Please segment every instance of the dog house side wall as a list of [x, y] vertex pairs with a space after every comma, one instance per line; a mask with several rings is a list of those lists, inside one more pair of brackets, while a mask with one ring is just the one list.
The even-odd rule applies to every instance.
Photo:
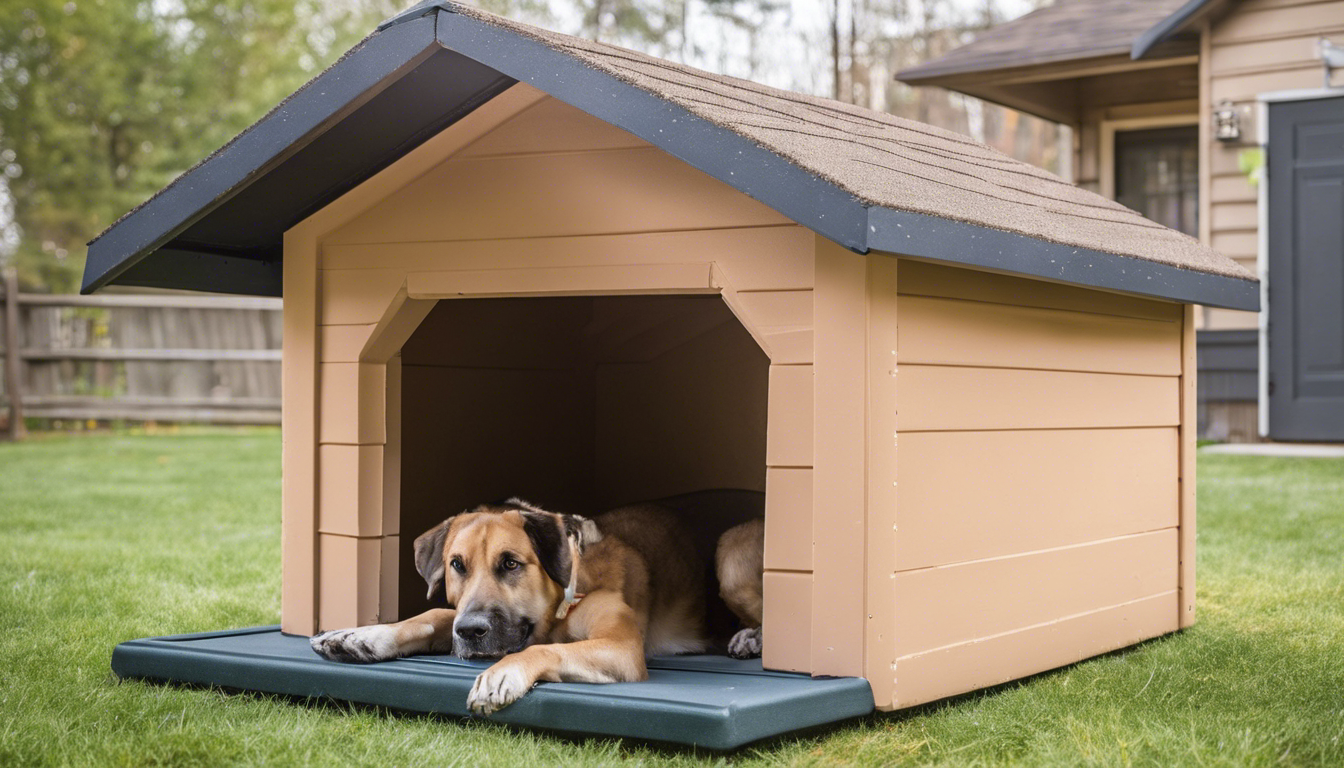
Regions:
[[[771, 359], [766, 484], [770, 499], [767, 557], [774, 571], [805, 579], [810, 569], [811, 498], [778, 491], [809, 485], [812, 442], [812, 288], [817, 237], [778, 214], [629, 136], [521, 85], [508, 91], [493, 125], [459, 123], [443, 133], [474, 132], [454, 144], [441, 135], [437, 154], [416, 150], [390, 169], [396, 176], [340, 217], [320, 215], [291, 232], [286, 244], [286, 437], [284, 629], [295, 633], [395, 619], [397, 557], [401, 534], [397, 512], [399, 360], [394, 353], [437, 298], [463, 296], [592, 295], [608, 293], [719, 293]], [[790, 625], [781, 636], [809, 637], [811, 613], [781, 604], [777, 594], [766, 604], [767, 624]], [[779, 667], [809, 670], [808, 643], [774, 645]], [[493, 104], [472, 115], [481, 119]]]
[[1173, 631], [1193, 620], [1193, 326], [1186, 306], [901, 259], [899, 265], [895, 387], [900, 399], [895, 437], [899, 453], [890, 572], [876, 605], [894, 604], [894, 643], [869, 642], [869, 677], [888, 676], [878, 688], [893, 691], [883, 708], [905, 707], [1016, 679]]

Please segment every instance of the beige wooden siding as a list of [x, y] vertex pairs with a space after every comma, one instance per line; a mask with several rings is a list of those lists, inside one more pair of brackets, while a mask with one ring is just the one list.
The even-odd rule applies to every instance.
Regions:
[[1180, 486], [1183, 350], [1183, 307], [1005, 276], [900, 260], [897, 360], [899, 474], [895, 505], [895, 707], [907, 706], [1051, 668], [1178, 627], [1178, 534], [1182, 520]]
[[[1211, 25], [1204, 45], [1207, 52], [1204, 115], [1206, 121], [1214, 106], [1226, 100], [1241, 105], [1254, 103], [1260, 93], [1321, 87], [1322, 67], [1315, 51], [1318, 37], [1344, 37], [1344, 0], [1247, 0], [1232, 5], [1229, 12]], [[1255, 272], [1258, 220], [1256, 189], [1239, 169], [1238, 157], [1247, 146], [1223, 144], [1209, 137], [1208, 160], [1205, 168], [1210, 245]], [[1206, 307], [1203, 327], [1211, 329], [1248, 329], [1258, 327], [1255, 313]]]
[[[316, 353], [321, 357], [313, 440], [318, 449], [316, 542], [294, 549], [294, 571], [313, 570], [321, 628], [393, 618], [425, 603], [409, 558], [413, 537], [459, 505], [518, 492], [597, 507], [707, 487], [743, 487], [770, 491], [766, 625], [778, 628], [768, 663], [810, 672], [813, 444], [812, 367], [816, 236], [766, 207], [625, 133], [519, 85], [490, 128], [476, 122], [456, 140], [431, 139], [438, 151], [394, 166], [398, 183], [371, 191], [356, 210], [319, 237], [315, 275]], [[581, 326], [563, 314], [490, 311], [489, 302], [470, 302], [491, 316], [474, 319], [465, 305], [428, 316], [436, 300], [447, 297], [612, 295], [628, 293], [719, 293], [720, 313], [661, 316], [653, 303], [632, 315], [612, 298], [587, 305]], [[503, 470], [512, 461], [535, 465], [532, 490], [518, 487]], [[502, 452], [492, 435], [535, 435], [539, 430], [558, 437], [528, 438]], [[665, 408], [639, 408], [632, 393], [666, 400]], [[695, 451], [683, 450], [690, 439], [706, 441]], [[473, 332], [447, 332], [445, 321]]]

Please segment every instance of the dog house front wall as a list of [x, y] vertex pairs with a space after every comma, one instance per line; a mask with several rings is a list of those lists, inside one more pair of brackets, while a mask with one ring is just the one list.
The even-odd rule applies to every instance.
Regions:
[[[816, 236], [773, 211], [623, 133], [521, 85], [483, 107], [289, 233], [286, 240], [286, 353], [284, 628], [295, 633], [398, 618], [398, 553], [417, 532], [403, 527], [399, 510], [403, 493], [401, 418], [415, 409], [405, 402], [400, 350], [438, 301], [462, 298], [695, 294], [719, 296], [767, 359], [770, 393], [758, 406], [773, 422], [751, 487], [767, 490], [770, 462], [785, 463], [789, 472], [807, 472], [811, 450], [811, 293]], [[806, 525], [811, 500], [772, 514], [775, 522], [792, 512]], [[811, 537], [790, 524], [771, 538], [794, 534], [793, 551]], [[613, 497], [630, 491], [610, 482]]]
[[437, 301], [492, 297], [714, 294], [722, 299], [769, 360], [762, 487], [766, 491], [765, 664], [769, 668], [868, 678], [880, 709], [903, 707], [1028, 675], [1176, 629], [1193, 619], [1193, 333], [1189, 307], [844, 249], [636, 139], [518, 84], [288, 233], [285, 254], [285, 483], [283, 627], [293, 633], [397, 619], [404, 537], [420, 533], [400, 525], [403, 388], [400, 350]]

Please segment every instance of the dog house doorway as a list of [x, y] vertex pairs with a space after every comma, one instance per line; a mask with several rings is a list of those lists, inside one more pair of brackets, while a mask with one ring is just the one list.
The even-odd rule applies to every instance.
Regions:
[[388, 412], [389, 421], [399, 420], [400, 466], [385, 482], [399, 482], [400, 531], [397, 573], [397, 615], [407, 617], [431, 607], [413, 563], [414, 536], [464, 508], [516, 495], [557, 510], [593, 514], [623, 504], [727, 487], [764, 493], [766, 484], [766, 437], [770, 360], [719, 294], [558, 296], [438, 300], [404, 344], [400, 353], [400, 392], [398, 413]]

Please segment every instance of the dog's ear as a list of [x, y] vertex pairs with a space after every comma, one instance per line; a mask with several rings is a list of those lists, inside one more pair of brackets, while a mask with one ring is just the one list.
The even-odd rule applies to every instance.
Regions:
[[542, 511], [535, 508], [520, 510], [525, 530], [543, 568], [549, 577], [561, 586], [568, 586], [571, 578], [573, 565], [570, 544], [572, 539], [581, 555], [587, 546], [601, 540], [602, 535], [593, 521], [577, 515], [564, 515]]
[[432, 597], [444, 582], [445, 570], [443, 553], [445, 541], [451, 522], [450, 518], [417, 537], [414, 542], [415, 565], [418, 572], [426, 581], [428, 586], [427, 599]]

